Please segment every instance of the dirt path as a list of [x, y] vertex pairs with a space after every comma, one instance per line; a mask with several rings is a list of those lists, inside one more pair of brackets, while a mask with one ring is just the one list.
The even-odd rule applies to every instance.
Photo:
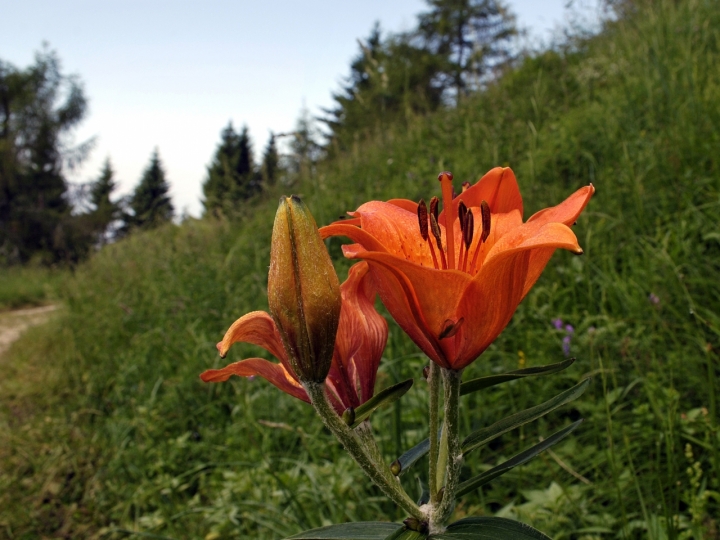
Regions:
[[54, 305], [49, 305], [40, 307], [0, 312], [0, 355], [9, 349], [10, 345], [20, 337], [24, 331], [33, 326], [41, 323], [45, 321], [53, 311], [58, 307]]

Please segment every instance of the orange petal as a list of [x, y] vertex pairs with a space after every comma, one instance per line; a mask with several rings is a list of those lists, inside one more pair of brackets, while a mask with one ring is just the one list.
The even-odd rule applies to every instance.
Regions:
[[[517, 209], [522, 217], [523, 209], [523, 204], [516, 178], [512, 170], [508, 168], [496, 167], [487, 172], [477, 183], [458, 195], [452, 202], [456, 207], [462, 199], [468, 208], [480, 206], [483, 199], [489, 204], [492, 213], [507, 213]], [[445, 224], [444, 212], [439, 215], [439, 223]]]
[[239, 342], [244, 342], [260, 346], [285, 363], [286, 357], [280, 336], [274, 322], [268, 313], [261, 311], [254, 311], [243, 316], [234, 322], [226, 333], [222, 341], [217, 344], [218, 351], [222, 357], [225, 357], [232, 344]]
[[366, 231], [358, 227], [341, 222], [337, 222], [323, 227], [319, 229], [320, 234], [323, 239], [333, 236], [345, 236], [361, 245], [366, 249], [370, 251], [385, 251], [384, 247], [379, 241]]
[[453, 320], [457, 318], [457, 306], [467, 286], [472, 279], [468, 274], [455, 270], [440, 270], [421, 266], [387, 254], [370, 252], [360, 256], [366, 260], [381, 263], [386, 266], [392, 267], [407, 278], [417, 298], [419, 308], [433, 336], [437, 338], [443, 330], [445, 321], [449, 319]]
[[[537, 248], [558, 248], [570, 250], [578, 254], [582, 253], [574, 232], [567, 226], [561, 223], [551, 222], [537, 228], [535, 224], [527, 223], [516, 228], [499, 239], [487, 255], [485, 262], [485, 266], [490, 265], [495, 258], [502, 258], [514, 252]], [[484, 266], [481, 273], [486, 271]]]
[[428, 327], [418, 306], [418, 301], [412, 286], [407, 278], [395, 269], [384, 264], [373, 261], [369, 261], [370, 268], [380, 296], [383, 302], [395, 321], [419, 348], [433, 361], [444, 367], [449, 368], [450, 364], [444, 351]]
[[386, 251], [404, 259], [428, 266], [433, 266], [429, 248], [426, 241], [421, 237], [417, 213], [411, 212], [393, 204], [377, 201], [372, 201], [362, 205], [356, 212], [361, 216], [362, 229], [382, 244], [385, 249], [379, 250], [374, 248], [359, 240], [355, 240], [363, 245], [368, 251]]
[[397, 206], [405, 210], [414, 214], [417, 214], [418, 203], [407, 199], [391, 199], [386, 202], [388, 203]]
[[352, 266], [347, 280], [343, 285], [343, 308], [348, 315], [348, 319], [353, 319], [352, 323], [348, 326], [359, 330], [359, 334], [362, 338], [360, 346], [350, 358], [350, 368], [351, 380], [358, 381], [360, 394], [358, 398], [362, 404], [373, 395], [378, 367], [388, 339], [388, 323], [377, 311], [374, 306], [376, 294], [376, 289], [367, 263], [362, 262]]
[[251, 358], [235, 362], [230, 364], [221, 369], [216, 369], [208, 370], [201, 374], [201, 379], [205, 382], [222, 382], [226, 381], [233, 375], [246, 377], [259, 375], [284, 392], [309, 403], [309, 399], [304, 389], [300, 384], [285, 367], [280, 364], [276, 364], [260, 358]]
[[530, 258], [530, 251], [517, 251], [492, 265], [486, 265], [467, 288], [457, 310], [465, 319], [455, 339], [456, 350], [452, 365], [453, 369], [462, 369], [476, 359], [494, 340], [507, 325], [523, 296], [523, 288], [528, 271], [528, 262]]
[[544, 209], [539, 211], [529, 218], [527, 223], [533, 223], [537, 226], [541, 226], [547, 223], [554, 222], [564, 223], [569, 226], [573, 224], [587, 205], [595, 191], [594, 186], [591, 184], [578, 190], [557, 206]]

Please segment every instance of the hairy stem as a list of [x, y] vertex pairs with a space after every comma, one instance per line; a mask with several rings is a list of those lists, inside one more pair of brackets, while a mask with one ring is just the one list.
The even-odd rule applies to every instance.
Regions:
[[332, 432], [363, 471], [384, 493], [411, 516], [422, 520], [423, 515], [419, 508], [403, 489], [399, 481], [390, 471], [383, 461], [377, 464], [366, 445], [356, 434], [336, 413], [327, 398], [324, 383], [304, 382], [304, 386], [316, 411], [328, 429]]
[[458, 371], [450, 369], [441, 368], [444, 388], [444, 400], [445, 416], [444, 425], [447, 431], [447, 460], [445, 476], [446, 481], [444, 486], [442, 498], [432, 510], [430, 518], [430, 525], [431, 531], [440, 529], [450, 516], [453, 510], [455, 495], [459, 481], [462, 459], [459, 434], [459, 401], [462, 370]]
[[429, 391], [429, 438], [430, 442], [429, 457], [429, 470], [428, 485], [430, 496], [430, 502], [434, 507], [437, 503], [438, 484], [437, 481], [437, 469], [439, 449], [438, 440], [438, 412], [440, 381], [440, 369], [438, 365], [431, 361], [428, 377]]

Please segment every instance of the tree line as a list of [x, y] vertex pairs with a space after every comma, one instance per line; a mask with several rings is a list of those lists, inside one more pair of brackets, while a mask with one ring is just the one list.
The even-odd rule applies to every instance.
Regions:
[[[231, 217], [243, 209], [247, 203], [278, 182], [290, 183], [296, 178], [312, 174], [316, 163], [325, 156], [351, 148], [355, 141], [412, 115], [428, 113], [440, 107], [453, 106], [492, 79], [494, 73], [512, 59], [512, 40], [518, 33], [513, 16], [499, 0], [427, 0], [428, 11], [419, 14], [416, 28], [407, 32], [384, 35], [377, 23], [366, 40], [358, 40], [359, 52], [350, 64], [350, 74], [333, 97], [334, 105], [315, 119], [304, 109], [292, 133], [271, 133], [258, 162], [247, 126], [236, 130], [230, 122], [223, 130], [202, 185], [204, 215]], [[25, 263], [34, 259], [42, 263], [77, 262], [104, 244], [141, 229], [152, 228], [172, 220], [176, 213], [169, 195], [169, 184], [157, 148], [154, 153], [131, 195], [116, 197], [117, 180], [109, 158], [95, 180], [82, 186], [72, 186], [65, 176], [89, 155], [93, 140], [73, 146], [70, 135], [87, 113], [87, 99], [78, 77], [63, 75], [57, 54], [45, 48], [36, 55], [34, 64], [22, 70], [0, 59], [0, 264]], [[284, 141], [282, 154], [277, 142]]]

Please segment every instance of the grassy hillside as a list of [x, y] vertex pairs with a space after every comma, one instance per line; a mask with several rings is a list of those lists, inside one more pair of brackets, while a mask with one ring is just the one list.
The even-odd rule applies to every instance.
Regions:
[[[526, 202], [526, 217], [592, 181], [599, 191], [575, 228], [586, 256], [558, 253], [505, 332], [468, 371], [466, 377], [560, 360], [566, 331], [553, 328], [553, 318], [574, 326], [570, 351], [579, 361], [561, 376], [518, 381], [463, 399], [464, 430], [542, 401], [590, 373], [592, 388], [575, 404], [508, 435], [470, 460], [467, 472], [493, 465], [580, 415], [587, 420], [566, 442], [472, 496], [456, 510], [456, 516], [496, 514], [528, 521], [555, 538], [716, 538], [720, 529], [720, 439], [717, 408], [720, 362], [720, 71], [720, 4], [710, 0], [677, 3], [659, 0], [589, 40], [527, 60], [482, 94], [467, 99], [456, 109], [406, 121], [324, 164], [289, 190], [301, 194], [322, 224], [369, 199], [420, 198], [438, 194], [437, 172], [451, 169], [457, 181], [474, 180], [494, 165], [513, 166]], [[236, 380], [220, 385], [203, 385], [196, 375], [220, 363], [213, 346], [233, 320], [249, 310], [264, 309], [270, 231], [278, 194], [272, 193], [240, 223], [191, 220], [109, 246], [75, 272], [63, 289], [64, 310], [51, 324], [20, 341], [0, 363], [0, 534], [10, 538], [58, 537], [277, 538], [310, 527], [347, 520], [402, 518], [352, 465], [306, 405], [281, 394], [262, 380]], [[418, 384], [400, 403], [373, 417], [388, 460], [426, 435], [424, 385]], [[393, 326], [378, 382], [379, 388], [420, 373], [424, 362], [413, 345]], [[341, 274], [347, 267], [335, 238], [329, 243]], [[259, 352], [248, 346], [230, 352], [234, 360]]]

